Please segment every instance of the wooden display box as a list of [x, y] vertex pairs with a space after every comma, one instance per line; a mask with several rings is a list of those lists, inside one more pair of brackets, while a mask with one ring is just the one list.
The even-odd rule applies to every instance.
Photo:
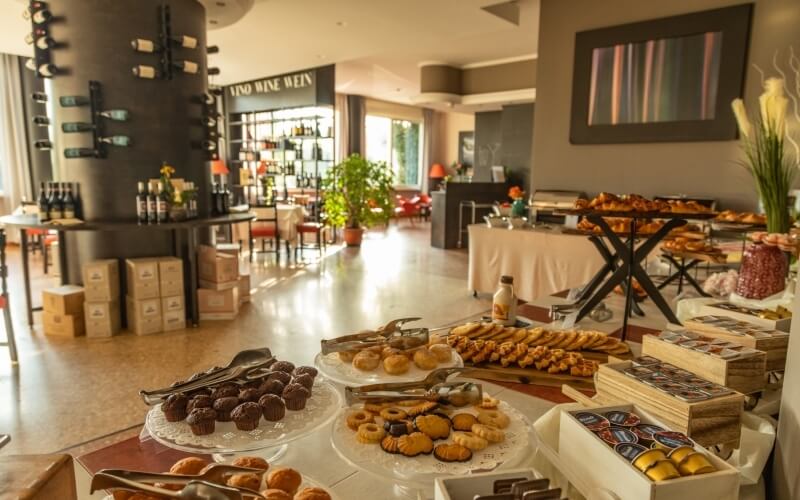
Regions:
[[485, 473], [469, 474], [458, 477], [439, 477], [434, 480], [434, 500], [471, 500], [478, 495], [489, 495], [493, 494], [494, 483], [499, 480], [520, 478], [522, 480], [540, 479], [532, 469], [519, 469]]
[[14, 455], [0, 457], [0, 498], [28, 500], [74, 500], [78, 498], [77, 494], [73, 461], [71, 455], [60, 454], [56, 455]]
[[764, 389], [766, 382], [766, 353], [759, 351], [750, 356], [739, 359], [724, 359], [720, 357], [672, 344], [652, 335], [643, 335], [642, 354], [651, 356], [672, 364], [680, 368], [686, 369], [711, 382], [728, 387], [743, 394], [750, 394]]
[[697, 451], [703, 453], [716, 468], [715, 472], [694, 476], [688, 476], [662, 481], [654, 482], [622, 457], [596, 435], [578, 421], [573, 414], [582, 411], [589, 411], [602, 414], [614, 410], [633, 412], [644, 422], [679, 431], [636, 405], [626, 404], [582, 410], [561, 412], [559, 438], [559, 455], [569, 466], [565, 473], [572, 483], [575, 476], [580, 477], [579, 482], [586, 485], [589, 491], [600, 488], [610, 490], [621, 500], [683, 500], [699, 498], [721, 500], [738, 498], [740, 477], [738, 471], [719, 458], [698, 447]]
[[[737, 334], [729, 331], [725, 328], [710, 324], [703, 323], [693, 319], [685, 320], [683, 326], [687, 329], [691, 331], [697, 332], [709, 337], [718, 338], [730, 341], [765, 352], [766, 356], [766, 371], [781, 371], [785, 369], [786, 356], [788, 347], [789, 334], [784, 332], [775, 330], [773, 334], [769, 336], [761, 338], [743, 334]], [[742, 322], [743, 325], [757, 326], [751, 323]]]
[[744, 396], [739, 393], [692, 403], [682, 401], [674, 397], [629, 376], [625, 375], [622, 370], [632, 367], [631, 361], [600, 365], [595, 382], [598, 400], [603, 404], [633, 403], [665, 423], [668, 428], [685, 433], [699, 444], [705, 447], [722, 444], [726, 444], [738, 449], [741, 433], [741, 417], [743, 410]]
[[789, 332], [792, 318], [787, 318], [776, 320], [765, 319], [753, 314], [749, 314], [742, 312], [730, 310], [722, 307], [717, 307], [717, 303], [703, 305], [700, 310], [701, 314], [717, 316], [725, 316], [734, 319], [763, 327], [786, 332]]

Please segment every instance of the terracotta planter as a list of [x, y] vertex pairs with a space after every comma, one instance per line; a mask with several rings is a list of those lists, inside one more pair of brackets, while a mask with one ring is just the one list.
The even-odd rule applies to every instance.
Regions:
[[364, 231], [364, 229], [359, 227], [360, 228], [345, 228], [343, 236], [347, 246], [353, 247], [357, 247], [361, 245]]

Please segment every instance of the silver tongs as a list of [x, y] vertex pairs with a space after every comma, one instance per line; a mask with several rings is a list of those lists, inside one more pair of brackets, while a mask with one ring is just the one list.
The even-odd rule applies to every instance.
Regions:
[[[200, 475], [183, 475], [163, 473], [152, 473], [114, 469], [105, 469], [98, 472], [92, 478], [90, 493], [100, 490], [116, 488], [151, 493], [170, 498], [177, 498], [189, 500], [241, 500], [245, 498], [266, 498], [258, 492], [245, 488], [216, 484], [224, 481], [230, 475], [236, 473], [251, 473], [259, 475], [264, 474], [263, 470], [220, 464], [210, 464]], [[150, 483], [156, 483], [186, 485], [180, 490], [174, 490], [157, 487]]]
[[165, 388], [147, 391], [141, 390], [139, 394], [147, 405], [156, 405], [169, 395], [184, 392], [189, 392], [231, 381], [256, 379], [264, 375], [263, 371], [276, 361], [267, 347], [262, 349], [246, 350], [237, 353], [226, 367], [212, 369], [200, 374], [192, 376], [188, 381]]
[[410, 382], [373, 384], [359, 387], [345, 387], [346, 404], [351, 405], [359, 402], [376, 403], [393, 402], [407, 400], [425, 400], [458, 407], [479, 403], [483, 400], [482, 385], [467, 381], [446, 381], [449, 376], [466, 371], [475, 371], [471, 368], [454, 367], [433, 370], [423, 380]]
[[374, 331], [367, 331], [359, 333], [321, 341], [321, 353], [325, 355], [337, 352], [358, 351], [373, 347], [381, 346], [395, 348], [402, 350], [413, 349], [427, 344], [429, 340], [429, 332], [427, 328], [417, 328], [404, 330], [401, 328], [403, 324], [422, 319], [420, 318], [399, 318], [391, 321], [384, 326]]

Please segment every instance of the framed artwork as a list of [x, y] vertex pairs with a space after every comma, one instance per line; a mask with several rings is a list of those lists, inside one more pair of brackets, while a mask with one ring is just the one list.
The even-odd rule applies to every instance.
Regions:
[[492, 183], [502, 183], [506, 182], [505, 170], [503, 166], [491, 166]]
[[752, 3], [736, 6], [582, 32], [576, 33], [575, 44], [570, 139], [572, 144], [587, 144], [731, 140], [737, 138], [737, 126], [729, 103], [743, 92], [752, 10]]
[[474, 131], [461, 131], [458, 136], [459, 140], [458, 162], [465, 166], [465, 168], [472, 168], [474, 165], [475, 152], [474, 151], [475, 144], [474, 143]]

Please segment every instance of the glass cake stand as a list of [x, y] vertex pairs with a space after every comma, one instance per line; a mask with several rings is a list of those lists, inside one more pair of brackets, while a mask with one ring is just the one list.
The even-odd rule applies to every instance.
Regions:
[[[510, 418], [510, 425], [504, 430], [506, 437], [502, 443], [491, 444], [483, 450], [473, 452], [472, 460], [462, 463], [457, 462], [447, 463], [438, 460], [432, 455], [420, 455], [412, 458], [397, 454], [390, 454], [383, 451], [379, 444], [362, 444], [357, 441], [355, 432], [348, 428], [345, 421], [348, 411], [359, 409], [361, 405], [355, 405], [340, 412], [332, 424], [331, 441], [333, 447], [340, 457], [354, 467], [384, 479], [392, 479], [395, 483], [395, 492], [399, 496], [417, 499], [421, 491], [428, 498], [433, 496], [433, 484], [435, 478], [449, 475], [453, 476], [518, 467], [529, 458], [532, 445], [531, 423], [523, 414], [505, 402], [501, 402], [498, 408]], [[452, 413], [468, 413], [477, 414], [477, 410], [472, 407], [456, 408]], [[436, 440], [434, 445], [453, 441], [451, 437], [445, 440]]]
[[305, 409], [298, 411], [287, 410], [285, 418], [277, 422], [268, 422], [262, 419], [258, 428], [252, 431], [239, 431], [233, 422], [217, 422], [214, 434], [202, 436], [195, 436], [186, 422], [167, 422], [159, 405], [154, 406], [146, 415], [145, 428], [152, 438], [167, 447], [190, 453], [211, 454], [216, 462], [224, 462], [231, 459], [233, 455], [247, 452], [251, 452], [266, 459], [270, 462], [280, 458], [285, 452], [289, 442], [302, 438], [325, 426], [332, 420], [343, 405], [341, 393], [330, 383], [318, 377], [312, 389], [312, 396], [308, 399]]
[[[408, 371], [401, 375], [391, 375], [385, 372], [381, 366], [372, 371], [363, 371], [356, 368], [349, 362], [342, 361], [335, 352], [326, 356], [319, 352], [313, 362], [322, 375], [335, 382], [344, 385], [363, 385], [380, 383], [403, 382], [412, 382], [424, 379], [432, 370], [423, 370], [417, 367], [412, 360]], [[440, 362], [435, 369], [464, 366], [460, 355], [453, 350], [449, 362]]]

